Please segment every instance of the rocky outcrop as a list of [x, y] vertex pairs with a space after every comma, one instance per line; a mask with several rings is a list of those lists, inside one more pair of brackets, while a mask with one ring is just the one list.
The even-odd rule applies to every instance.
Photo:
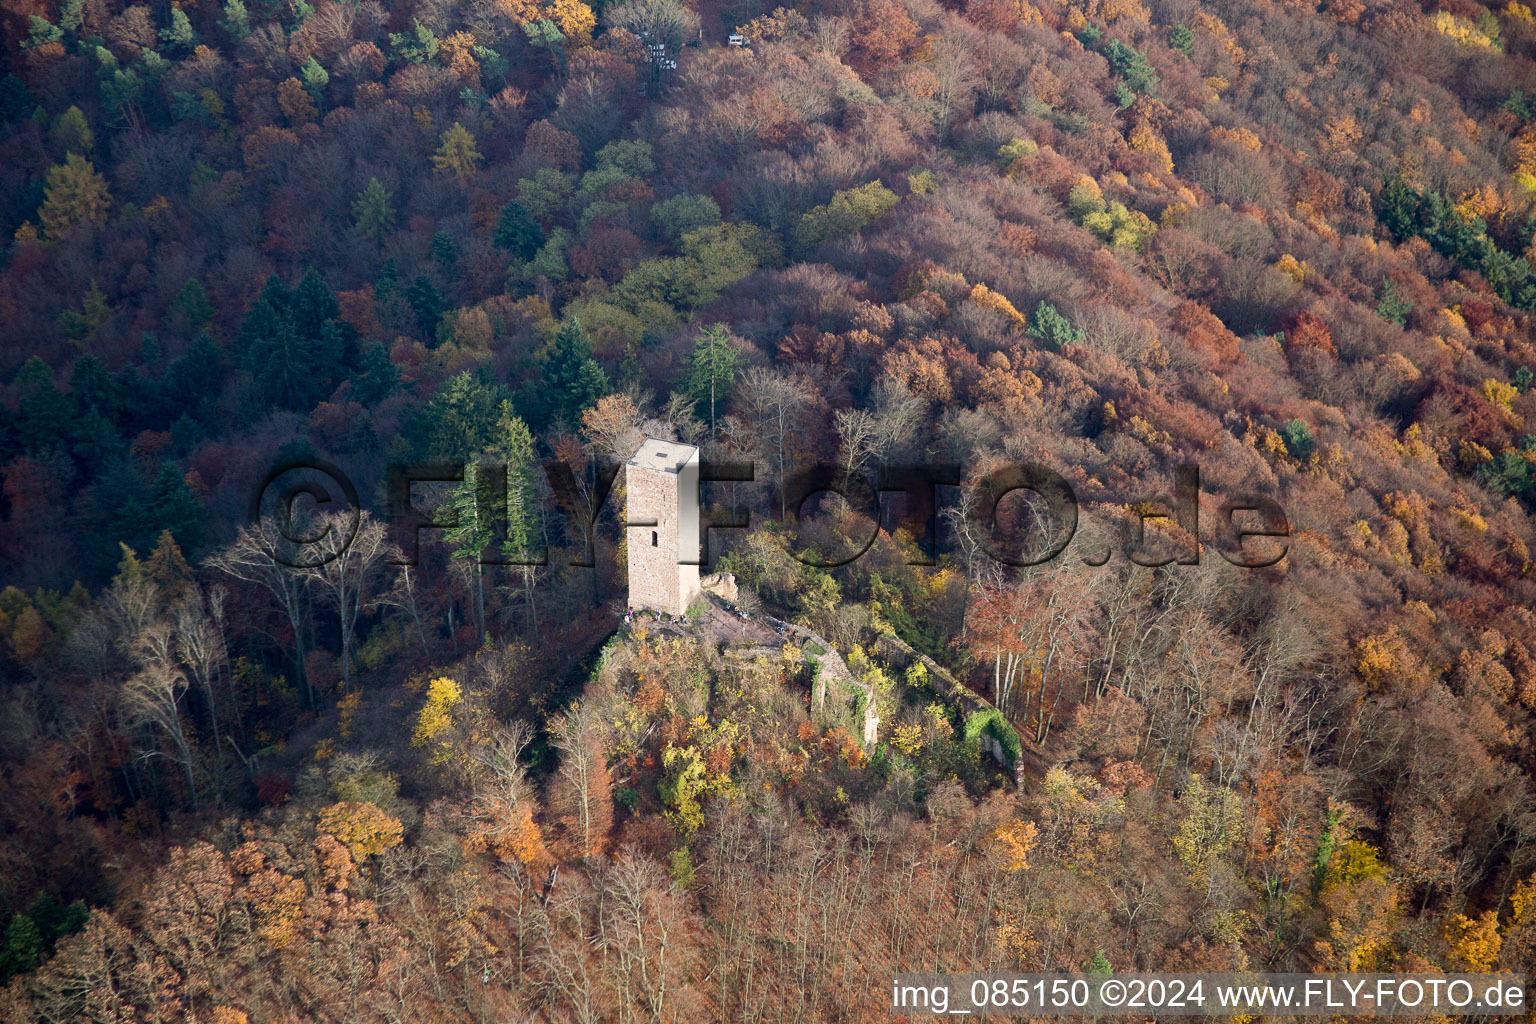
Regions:
[[729, 573], [714, 573], [702, 578], [700, 582], [701, 589], [706, 593], [711, 594], [733, 605], [737, 603], [739, 599], [737, 583], [733, 574]]

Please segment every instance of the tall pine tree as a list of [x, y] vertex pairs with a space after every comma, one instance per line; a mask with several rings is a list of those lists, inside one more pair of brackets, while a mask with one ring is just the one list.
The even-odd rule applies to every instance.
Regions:
[[554, 339], [541, 355], [539, 362], [543, 383], [542, 399], [550, 420], [559, 419], [568, 425], [579, 423], [581, 413], [596, 403], [609, 390], [606, 375], [592, 357], [591, 345], [579, 321], [573, 317], [559, 328]]
[[544, 232], [527, 208], [520, 201], [514, 200], [507, 203], [500, 212], [493, 238], [496, 245], [513, 253], [519, 260], [527, 261], [533, 258], [545, 241]]
[[242, 326], [243, 366], [252, 373], [260, 398], [274, 405], [306, 412], [331, 393], [345, 376], [348, 364], [355, 359], [356, 333], [350, 324], [336, 318], [340, 308], [334, 293], [317, 272], [309, 269], [291, 294], [276, 276], [271, 276]]
[[717, 323], [703, 330], [689, 361], [689, 372], [685, 385], [685, 393], [697, 403], [708, 403], [711, 434], [715, 432], [717, 404], [727, 397], [734, 384], [742, 359], [738, 350], [731, 344], [730, 335], [724, 324]]
[[306, 410], [313, 407], [315, 370], [309, 349], [297, 328], [288, 291], [274, 274], [269, 280], [242, 325], [241, 337], [244, 348], [243, 366], [253, 375], [257, 393], [264, 402], [280, 407]]
[[357, 232], [380, 247], [394, 226], [396, 214], [392, 204], [392, 195], [377, 178], [373, 177], [355, 199], [352, 208]]

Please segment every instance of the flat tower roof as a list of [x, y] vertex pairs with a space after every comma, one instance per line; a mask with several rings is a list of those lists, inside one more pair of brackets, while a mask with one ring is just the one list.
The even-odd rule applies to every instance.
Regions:
[[667, 441], [654, 438], [647, 438], [627, 464], [632, 467], [659, 470], [676, 474], [681, 468], [698, 455], [699, 448], [679, 442]]

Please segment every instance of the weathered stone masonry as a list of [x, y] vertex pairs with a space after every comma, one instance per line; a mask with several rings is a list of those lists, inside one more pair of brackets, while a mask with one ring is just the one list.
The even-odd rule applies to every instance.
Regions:
[[699, 450], [694, 446], [648, 438], [626, 465], [628, 575], [629, 607], [674, 615], [682, 615], [700, 594], [698, 486]]

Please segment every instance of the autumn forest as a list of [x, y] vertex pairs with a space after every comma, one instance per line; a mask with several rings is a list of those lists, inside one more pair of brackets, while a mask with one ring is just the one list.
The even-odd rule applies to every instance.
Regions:
[[[1515, 971], [1536, 965], [1536, 16], [1516, 0], [803, 0], [0, 0], [0, 1021], [230, 1024], [885, 1021], [892, 971]], [[626, 462], [649, 436], [749, 471], [703, 485], [710, 562], [732, 585], [674, 616], [627, 612]], [[283, 466], [340, 467], [356, 492], [356, 518], [299, 500], [311, 560], [282, 558], [252, 499]], [[1074, 495], [1075, 526], [1058, 557], [1032, 565], [1066, 514], [1037, 490], [988, 491], [1018, 466], [1043, 466]], [[401, 530], [397, 468], [450, 462], [463, 471], [416, 484], [408, 503], [434, 527]], [[810, 477], [842, 485], [800, 508], [794, 488]]]

